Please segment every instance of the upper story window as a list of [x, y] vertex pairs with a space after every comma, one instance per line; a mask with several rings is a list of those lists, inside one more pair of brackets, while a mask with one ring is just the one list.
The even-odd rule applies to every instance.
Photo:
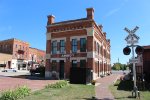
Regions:
[[17, 49], [17, 45], [16, 43], [16, 47]]
[[96, 42], [95, 46], [96, 44], [96, 53], [98, 53], [98, 43]]
[[12, 48], [12, 46], [10, 44], [9, 47], [10, 51]]
[[72, 52], [75, 53], [77, 52], [77, 39], [72, 39]]
[[21, 45], [19, 45], [20, 47], [21, 50]]
[[56, 54], [57, 52], [57, 41], [53, 41], [52, 44], [52, 54]]
[[97, 42], [97, 52], [99, 55], [100, 50], [100, 46]]
[[5, 45], [5, 49], [8, 49], [8, 45]]
[[80, 52], [86, 52], [86, 38], [81, 38], [80, 41]]
[[101, 56], [103, 52], [103, 49], [101, 45], [100, 50]]
[[64, 40], [60, 40], [60, 53], [65, 53], [65, 41]]
[[2, 50], [2, 45], [0, 45], [0, 50]]

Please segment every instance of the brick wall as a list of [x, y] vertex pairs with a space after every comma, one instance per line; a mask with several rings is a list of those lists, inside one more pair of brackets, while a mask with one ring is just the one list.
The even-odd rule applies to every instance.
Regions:
[[[57, 71], [59, 74], [59, 61], [63, 59], [64, 61], [65, 59], [65, 71], [66, 77], [69, 77], [71, 64], [71, 60], [75, 59], [76, 61], [77, 59], [77, 67], [80, 67], [80, 61], [81, 59], [85, 59], [86, 61], [87, 68], [91, 68], [92, 71], [93, 69], [94, 77], [100, 77], [96, 74], [104, 72], [106, 74], [109, 68], [108, 66], [110, 63], [110, 40], [109, 42], [106, 38], [106, 33], [104, 32], [102, 32], [102, 27], [98, 26], [93, 19], [94, 19], [94, 9], [90, 8], [88, 9], [87, 10], [87, 18], [80, 19], [67, 21], [61, 22], [54, 22], [54, 17], [50, 16], [48, 16], [47, 29], [47, 35], [46, 54], [47, 54], [46, 67], [47, 71], [50, 71], [51, 69], [51, 64], [52, 60], [57, 60]], [[65, 55], [71, 55], [72, 53], [72, 47], [71, 42], [73, 38], [76, 38], [77, 40], [77, 53], [73, 54], [73, 56], [65, 58], [66, 57], [62, 57], [62, 54], [58, 53], [60, 49], [59, 42], [61, 39], [65, 39]], [[80, 52], [80, 38], [82, 38], [82, 37], [86, 38], [86, 52]], [[53, 40], [57, 40], [57, 52], [56, 54], [52, 54], [52, 48], [51, 50], [52, 44], [51, 46]], [[97, 44], [100, 45], [99, 51], [96, 51], [97, 45]]]

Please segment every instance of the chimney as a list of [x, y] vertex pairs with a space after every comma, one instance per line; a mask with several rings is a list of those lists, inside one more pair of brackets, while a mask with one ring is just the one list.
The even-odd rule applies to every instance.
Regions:
[[98, 26], [102, 32], [103, 25], [102, 27], [102, 25], [98, 25]]
[[48, 17], [48, 20], [47, 25], [54, 23], [55, 17], [54, 15], [50, 15], [46, 17]]
[[110, 43], [110, 39], [106, 39], [108, 40], [106, 41]]
[[94, 9], [92, 8], [88, 8], [86, 9], [87, 11], [87, 18], [90, 19], [94, 19]]
[[103, 32], [103, 33], [106, 38], [106, 32]]

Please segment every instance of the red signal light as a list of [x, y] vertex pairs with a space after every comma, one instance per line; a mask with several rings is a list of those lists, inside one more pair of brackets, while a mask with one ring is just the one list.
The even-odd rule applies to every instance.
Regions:
[[136, 54], [142, 54], [144, 49], [142, 48], [144, 47], [138, 46], [137, 46], [135, 50]]
[[125, 47], [123, 50], [124, 55], [129, 55], [131, 51], [132, 50], [128, 47]]

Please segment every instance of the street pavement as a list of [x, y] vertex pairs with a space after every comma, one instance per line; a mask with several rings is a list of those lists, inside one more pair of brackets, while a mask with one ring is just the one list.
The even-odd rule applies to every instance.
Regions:
[[44, 88], [47, 84], [51, 84], [56, 82], [59, 80], [44, 80], [44, 79], [28, 75], [31, 73], [27, 72], [0, 72], [0, 91], [9, 90], [9, 89], [13, 89], [19, 86], [24, 86], [24, 85], [28, 87], [33, 91], [39, 90]]
[[26, 75], [30, 75], [29, 71], [20, 71], [18, 72], [0, 72], [0, 77], [11, 76]]
[[129, 70], [123, 70], [125, 71], [121, 70], [117, 71], [115, 70], [110, 71], [113, 73], [111, 74], [123, 74], [123, 73], [127, 74], [131, 71]]
[[96, 85], [97, 83], [95, 90], [96, 94], [96, 98], [99, 100], [114, 100], [114, 97], [109, 89], [109, 85], [113, 84], [118, 78], [121, 78], [119, 77], [123, 75], [121, 74], [111, 74], [110, 76], [106, 76], [95, 81], [97, 81]]

